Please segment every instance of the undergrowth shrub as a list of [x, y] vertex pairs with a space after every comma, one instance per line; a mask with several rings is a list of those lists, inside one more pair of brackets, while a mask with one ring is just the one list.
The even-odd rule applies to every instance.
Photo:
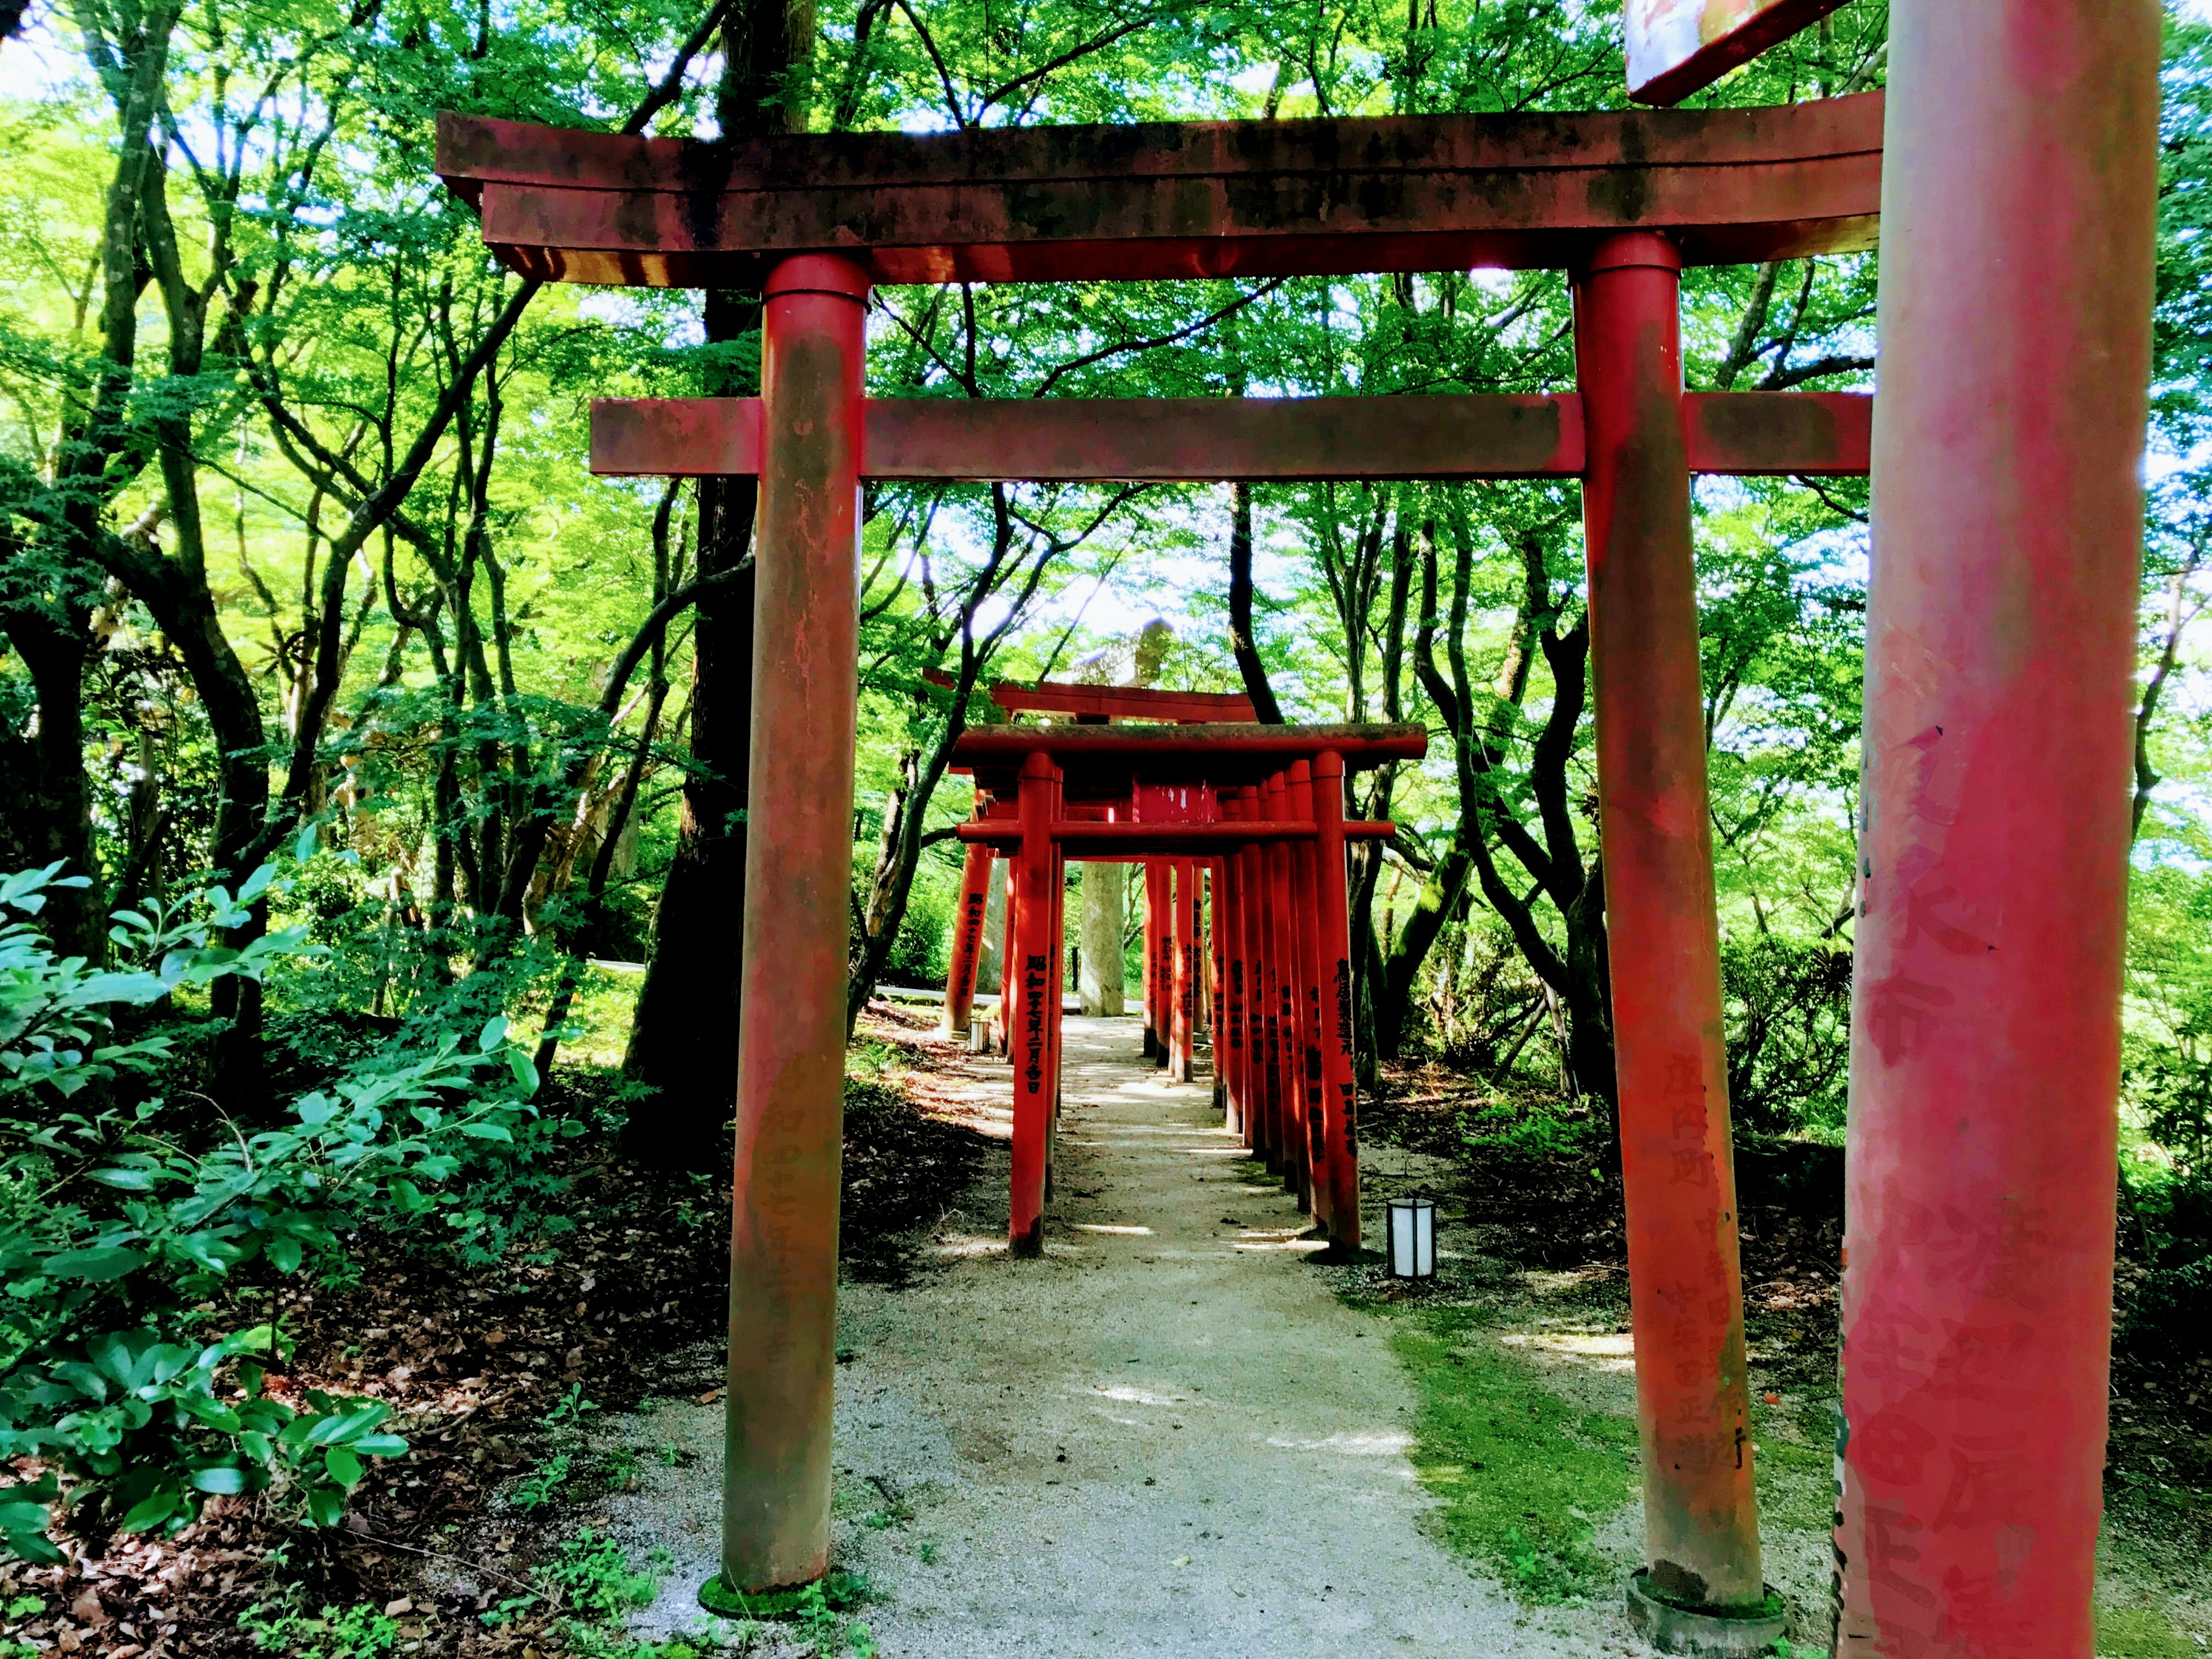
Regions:
[[1810, 1133], [1825, 1139], [1839, 1139], [1844, 1124], [1849, 1063], [1851, 956], [1849, 948], [1822, 940], [1800, 941], [1764, 935], [1724, 942], [1721, 953], [1725, 1010], [1730, 1111], [1736, 1125], [1752, 1133], [1774, 1135]]
[[244, 1121], [204, 1091], [170, 1091], [171, 1061], [198, 1022], [183, 1007], [224, 976], [256, 977], [314, 951], [301, 928], [278, 928], [237, 949], [216, 941], [283, 883], [264, 866], [232, 893], [221, 885], [114, 918], [114, 970], [56, 956], [33, 921], [52, 888], [83, 884], [55, 866], [0, 878], [0, 1459], [39, 1458], [44, 1472], [0, 1491], [0, 1535], [18, 1555], [58, 1560], [48, 1530], [63, 1502], [81, 1535], [182, 1528], [210, 1494], [270, 1492], [283, 1511], [319, 1527], [336, 1523], [371, 1459], [404, 1455], [406, 1443], [380, 1429], [388, 1407], [307, 1391], [295, 1404], [270, 1397], [262, 1383], [289, 1344], [278, 1323], [237, 1311], [296, 1278], [339, 1286], [358, 1277], [347, 1237], [364, 1227], [413, 1237], [429, 1247], [483, 1258], [504, 1251], [534, 1199], [559, 1185], [536, 1168], [552, 1139], [582, 1126], [542, 1117], [532, 1103], [538, 1077], [497, 1013], [468, 1029], [417, 1018], [275, 1113]]

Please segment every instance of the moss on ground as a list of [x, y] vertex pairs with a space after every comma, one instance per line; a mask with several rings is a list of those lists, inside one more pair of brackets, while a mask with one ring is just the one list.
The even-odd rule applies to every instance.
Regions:
[[1462, 1307], [1418, 1308], [1375, 1303], [1370, 1310], [1393, 1315], [1390, 1346], [1417, 1385], [1419, 1404], [1413, 1462], [1425, 1486], [1443, 1501], [1436, 1522], [1447, 1546], [1487, 1565], [1527, 1601], [1553, 1602], [1616, 1592], [1622, 1564], [1607, 1560], [1592, 1547], [1597, 1528], [1637, 1495], [1636, 1427], [1626, 1416], [1579, 1409], [1547, 1388], [1528, 1363], [1502, 1348], [1486, 1331], [1481, 1310]]
[[2202, 1651], [2185, 1639], [2166, 1613], [2156, 1607], [2142, 1605], [2114, 1605], [2100, 1603], [2096, 1610], [2096, 1651], [2100, 1659], [2185, 1659]]
[[1754, 1479], [1762, 1526], [1825, 1533], [1832, 1527], [1834, 1503], [1833, 1405], [1825, 1401], [1799, 1408], [1753, 1406]]

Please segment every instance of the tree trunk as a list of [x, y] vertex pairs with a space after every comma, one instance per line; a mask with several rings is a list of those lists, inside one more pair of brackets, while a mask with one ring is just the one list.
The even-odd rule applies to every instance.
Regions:
[[1117, 1017], [1125, 1012], [1123, 937], [1127, 879], [1125, 865], [1091, 861], [1081, 866], [1081, 917], [1079, 934], [1079, 994], [1085, 1015]]
[[[755, 583], [749, 564], [758, 488], [757, 477], [701, 479], [699, 491], [699, 574], [704, 578], [746, 567], [739, 578], [701, 597], [696, 611], [691, 695], [691, 766], [681, 805], [678, 848], [654, 914], [653, 941], [625, 1060], [625, 1071], [658, 1093], [632, 1113], [624, 1149], [659, 1167], [711, 1170], [721, 1164], [720, 1130], [733, 1116], [744, 902], [745, 815], [750, 765]], [[735, 140], [805, 129], [814, 31], [813, 0], [733, 0], [722, 31], [723, 74], [716, 106], [722, 137]], [[709, 291], [703, 311], [708, 343], [731, 345], [759, 331], [762, 302], [757, 291]], [[709, 372], [706, 392], [724, 397], [757, 393], [757, 374], [727, 363]]]
[[[628, 1074], [658, 1092], [632, 1113], [623, 1139], [631, 1155], [663, 1168], [710, 1169], [720, 1162], [720, 1134], [732, 1115], [735, 1097], [752, 689], [754, 579], [749, 564], [757, 483], [750, 477], [701, 479], [698, 546], [702, 577], [741, 569], [734, 581], [701, 594], [694, 615], [690, 769], [681, 799], [678, 845], [654, 914], [653, 940], [625, 1060]], [[736, 337], [758, 319], [758, 302], [731, 304], [732, 295], [709, 298], [710, 337]]]
[[0, 612], [0, 626], [25, 664], [37, 699], [37, 730], [20, 738], [0, 738], [9, 751], [0, 772], [9, 789], [8, 811], [0, 816], [0, 868], [9, 871], [64, 861], [65, 875], [91, 878], [92, 888], [50, 889], [40, 922], [59, 955], [103, 960], [105, 927], [83, 761], [83, 678], [92, 645], [86, 608], [64, 600], [52, 606], [20, 606]]
[[1451, 842], [1425, 879], [1413, 907], [1396, 939], [1393, 940], [1374, 992], [1374, 1046], [1381, 1057], [1394, 1060], [1402, 1055], [1411, 1014], [1414, 983], [1420, 969], [1450, 917], [1457, 912], [1471, 872], [1471, 861], [1455, 830]]
[[1230, 551], [1230, 620], [1232, 650], [1246, 690], [1260, 722], [1282, 724], [1284, 720], [1257, 648], [1253, 620], [1254, 591], [1252, 570], [1254, 534], [1251, 485], [1240, 482], [1233, 486], [1233, 515]]

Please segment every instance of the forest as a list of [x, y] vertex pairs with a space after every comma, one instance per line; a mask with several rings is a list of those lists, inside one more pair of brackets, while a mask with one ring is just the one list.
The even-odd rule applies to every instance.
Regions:
[[[722, 1321], [750, 694], [753, 481], [594, 478], [587, 468], [590, 399], [756, 392], [760, 295], [542, 285], [501, 269], [431, 165], [439, 111], [670, 137], [1622, 106], [1617, 0], [81, 0], [0, 4], [0, 1653], [666, 1653], [619, 1635], [641, 1573], [571, 1507], [635, 1474], [590, 1435], [653, 1395], [713, 1389], [691, 1352]], [[900, 1283], [902, 1236], [940, 1222], [983, 1149], [931, 1113], [924, 993], [943, 987], [972, 789], [950, 763], [997, 684], [1072, 680], [1249, 694], [1262, 720], [1422, 723], [1430, 757], [1364, 775], [1352, 809], [1398, 831], [1353, 849], [1351, 889], [1360, 1076], [1372, 1135], [1438, 1160], [1524, 1267], [1578, 1271], [1622, 1249], [1579, 487], [1572, 480], [1444, 485], [868, 485], [863, 504], [860, 725], [850, 937], [847, 1272]], [[1869, 512], [1864, 479], [1705, 477], [1695, 490], [1700, 638], [1734, 1119], [1744, 1181], [1753, 1333], [1795, 1389], [1832, 1394]], [[2135, 757], [2111, 1502], [2186, 1539], [2212, 1534], [2212, 24], [2170, 11]], [[881, 289], [870, 304], [871, 392], [972, 398], [1545, 392], [1574, 384], [1568, 284], [1556, 271]], [[1871, 390], [1877, 253], [1686, 272], [1686, 378], [1694, 390]], [[1795, 103], [1884, 85], [1886, 5], [1857, 0], [1692, 100], [1693, 105]], [[1530, 1499], [1527, 1534], [1467, 1547], [1537, 1602], [1574, 1597], [1593, 1544]], [[2195, 1623], [2119, 1597], [2112, 1652], [2183, 1654]], [[830, 1595], [792, 1626], [823, 1651], [872, 1650], [866, 1620]], [[437, 1610], [413, 1573], [465, 1555], [483, 1592]]]

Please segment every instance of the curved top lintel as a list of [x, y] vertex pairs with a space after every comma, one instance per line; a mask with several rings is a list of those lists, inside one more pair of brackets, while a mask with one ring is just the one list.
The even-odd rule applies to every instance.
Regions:
[[556, 280], [655, 286], [744, 283], [793, 254], [836, 252], [859, 262], [878, 283], [1289, 275], [1574, 264], [1597, 238], [1630, 228], [1668, 234], [1691, 264], [1733, 263], [1870, 246], [1879, 211], [1882, 95], [1870, 94], [1798, 105], [1737, 109], [1337, 118], [785, 136], [734, 143], [614, 136], [447, 114], [439, 119], [438, 169], [482, 214], [485, 240], [514, 268]]

